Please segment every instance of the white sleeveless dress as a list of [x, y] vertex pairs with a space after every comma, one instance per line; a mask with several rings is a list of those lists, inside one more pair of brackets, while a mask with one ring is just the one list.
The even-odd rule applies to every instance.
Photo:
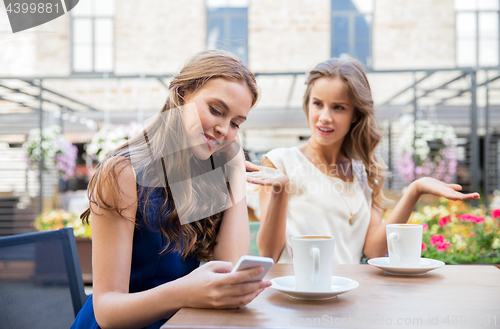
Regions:
[[[286, 244], [279, 259], [278, 263], [292, 263], [291, 248], [291, 237], [299, 235], [326, 235], [335, 237], [334, 264], [359, 264], [371, 215], [372, 192], [367, 183], [367, 176], [362, 161], [351, 160], [355, 180], [349, 184], [340, 179], [328, 176], [321, 171], [296, 147], [275, 149], [262, 156], [268, 158], [278, 170], [287, 175], [290, 180], [286, 225]], [[352, 225], [349, 224], [350, 208], [355, 218]]]

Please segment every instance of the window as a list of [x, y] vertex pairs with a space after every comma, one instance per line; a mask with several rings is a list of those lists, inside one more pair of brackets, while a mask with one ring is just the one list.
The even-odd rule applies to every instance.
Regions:
[[332, 12], [331, 25], [331, 57], [340, 57], [348, 55], [357, 59], [363, 63], [368, 67], [372, 66], [372, 56], [371, 52], [372, 44], [372, 29], [373, 7], [373, 0], [331, 0], [331, 8]]
[[499, 65], [499, 0], [455, 0], [456, 20], [456, 58], [457, 66], [495, 66]]
[[112, 72], [114, 67], [114, 0], [85, 0], [79, 2], [71, 12], [71, 43], [72, 71], [76, 73], [89, 72]]
[[207, 10], [207, 49], [219, 49], [228, 51], [234, 53], [243, 61], [248, 63], [248, 0], [206, 0]]

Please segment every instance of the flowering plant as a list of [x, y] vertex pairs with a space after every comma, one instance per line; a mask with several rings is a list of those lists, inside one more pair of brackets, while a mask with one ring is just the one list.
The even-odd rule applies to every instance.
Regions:
[[60, 229], [66, 227], [73, 227], [74, 235], [77, 237], [82, 237], [91, 238], [91, 226], [82, 223], [81, 219], [76, 215], [66, 211], [59, 209], [54, 209], [43, 213], [36, 218], [33, 223], [33, 227], [39, 231], [43, 231]]
[[127, 125], [105, 125], [95, 134], [90, 143], [86, 145], [86, 151], [87, 155], [92, 156], [93, 159], [102, 162], [106, 156], [136, 134], [141, 127], [142, 126], [135, 122], [131, 122]]
[[471, 263], [500, 263], [500, 208], [488, 213], [484, 209], [471, 207], [460, 201], [451, 201], [441, 197], [438, 204], [421, 206], [418, 211], [412, 213], [408, 222], [423, 225], [422, 257], [441, 260], [448, 264]]
[[[403, 134], [400, 145], [400, 153], [397, 160], [396, 169], [400, 178], [405, 182], [409, 182], [421, 177], [429, 176], [450, 183], [456, 171], [457, 163], [456, 147], [457, 143], [457, 139], [453, 127], [442, 125], [434, 125], [430, 122], [425, 120], [417, 120], [414, 126], [410, 125]], [[414, 154], [416, 154], [416, 163], [414, 163]], [[414, 135], [414, 128], [417, 134]]]
[[[76, 164], [76, 160], [78, 151], [76, 147], [69, 142], [65, 140], [61, 133], [61, 127], [55, 125], [44, 129], [43, 130], [41, 141], [42, 151], [44, 162], [44, 170], [55, 168], [60, 176], [65, 180], [74, 175], [74, 171]], [[27, 155], [28, 168], [32, 170], [37, 170], [39, 165], [40, 149], [40, 128], [29, 130], [28, 140], [22, 145]]]

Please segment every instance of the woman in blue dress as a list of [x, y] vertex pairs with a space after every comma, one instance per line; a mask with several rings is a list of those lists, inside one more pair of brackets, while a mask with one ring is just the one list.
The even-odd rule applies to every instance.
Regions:
[[[90, 207], [82, 216], [83, 221], [92, 218], [93, 276], [93, 293], [79, 313], [71, 328], [158, 328], [181, 307], [213, 308], [236, 308], [246, 305], [271, 284], [267, 281], [241, 283], [262, 272], [262, 267], [231, 273], [234, 263], [249, 249], [249, 232], [246, 203], [244, 195], [245, 172], [242, 151], [238, 144], [237, 131], [258, 99], [258, 90], [254, 76], [242, 62], [226, 52], [212, 50], [199, 53], [192, 58], [173, 79], [169, 86], [169, 96], [161, 112], [136, 136], [112, 153], [101, 163], [88, 186]], [[201, 260], [207, 263], [199, 267]]]

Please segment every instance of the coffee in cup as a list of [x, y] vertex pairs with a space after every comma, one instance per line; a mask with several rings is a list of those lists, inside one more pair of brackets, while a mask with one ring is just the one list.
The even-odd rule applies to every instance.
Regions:
[[309, 291], [322, 292], [331, 291], [331, 286], [333, 270], [333, 260], [335, 241], [333, 237], [316, 235], [307, 235], [305, 236], [296, 236], [291, 238], [292, 254], [296, 286], [296, 291]]
[[386, 233], [389, 255], [390, 266], [413, 267], [418, 267], [420, 264], [423, 226], [416, 224], [390, 224], [386, 226]]

